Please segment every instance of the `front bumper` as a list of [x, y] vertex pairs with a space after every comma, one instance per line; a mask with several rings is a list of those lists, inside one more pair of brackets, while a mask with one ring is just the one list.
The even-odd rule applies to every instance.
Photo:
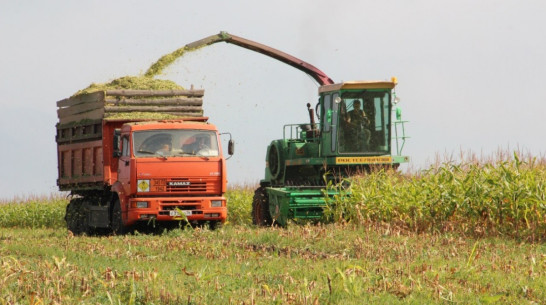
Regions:
[[[126, 205], [126, 218], [125, 225], [129, 226], [139, 221], [165, 221], [186, 220], [190, 222], [213, 221], [225, 222], [227, 218], [227, 203], [225, 197], [219, 196], [217, 197], [194, 197], [184, 198], [162, 197], [150, 197], [131, 198]], [[221, 206], [213, 206], [213, 202], [216, 202], [216, 205], [221, 201]], [[147, 203], [147, 207], [138, 207], [143, 205], [143, 201]]]

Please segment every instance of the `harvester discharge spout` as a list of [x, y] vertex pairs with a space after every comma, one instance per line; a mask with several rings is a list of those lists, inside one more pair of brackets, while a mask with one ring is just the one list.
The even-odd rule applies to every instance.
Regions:
[[323, 85], [334, 84], [334, 81], [323, 72], [314, 66], [304, 61], [286, 53], [271, 47], [222, 31], [218, 34], [209, 36], [207, 37], [185, 45], [184, 50], [192, 50], [220, 42], [224, 42], [242, 47], [261, 54], [271, 57], [291, 66], [309, 75], [322, 86]]

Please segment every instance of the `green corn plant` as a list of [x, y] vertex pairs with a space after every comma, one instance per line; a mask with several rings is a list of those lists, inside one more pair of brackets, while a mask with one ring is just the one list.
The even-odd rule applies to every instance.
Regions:
[[362, 224], [368, 222], [386, 222], [399, 223], [417, 231], [430, 230], [443, 230], [447, 227], [482, 234], [504, 234], [517, 237], [534, 236], [539, 238], [546, 235], [546, 173], [544, 163], [537, 163], [535, 158], [525, 162], [515, 153], [513, 159], [484, 163], [474, 161], [458, 163], [447, 162], [413, 175], [403, 175], [399, 173], [387, 171], [375, 171], [365, 175], [351, 178], [349, 196], [340, 196], [333, 198], [335, 203], [330, 205], [326, 212], [333, 221], [344, 221]]

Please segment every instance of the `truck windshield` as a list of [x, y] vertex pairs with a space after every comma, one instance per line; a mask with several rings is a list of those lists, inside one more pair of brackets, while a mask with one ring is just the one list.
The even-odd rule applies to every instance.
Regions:
[[159, 130], [137, 131], [133, 133], [133, 151], [135, 157], [172, 156], [219, 156], [219, 151], [218, 147], [217, 136], [214, 131], [196, 130], [170, 130]]
[[340, 128], [338, 129], [339, 149], [340, 153], [354, 154], [355, 153], [375, 155], [390, 154], [389, 128], [390, 124], [390, 93], [383, 91], [360, 90], [362, 91], [352, 91], [343, 93], [339, 111], [339, 122]]

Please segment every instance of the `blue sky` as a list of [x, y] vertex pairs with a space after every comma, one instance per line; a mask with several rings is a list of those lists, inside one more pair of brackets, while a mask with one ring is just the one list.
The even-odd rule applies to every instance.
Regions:
[[[398, 78], [397, 94], [402, 98], [403, 118], [410, 121], [406, 131], [411, 135], [404, 152], [413, 159], [410, 168], [419, 169], [434, 161], [435, 157], [471, 151], [488, 157], [499, 150], [519, 150], [537, 156], [543, 156], [546, 149], [543, 133], [545, 129], [546, 94], [542, 89], [546, 67], [546, 22], [542, 15], [546, 8], [545, 1], [432, 1], [269, 1], [51, 1], [1, 1], [0, 6], [0, 71], [1, 135], [5, 142], [1, 150], [0, 198], [49, 194], [57, 191], [56, 183], [57, 173], [55, 136], [56, 102], [95, 82], [107, 82], [118, 77], [143, 73], [158, 58], [188, 43], [222, 31], [226, 31], [279, 49], [311, 63], [337, 81]], [[270, 141], [282, 137], [282, 125], [307, 121], [306, 102], [316, 104], [318, 87], [314, 81], [301, 72], [274, 60], [238, 47], [221, 43], [186, 55], [168, 68], [160, 77], [172, 80], [185, 87], [205, 88], [205, 114], [223, 131], [231, 131], [237, 143], [236, 154], [228, 163], [230, 184], [256, 184], [264, 174], [265, 150]]]

